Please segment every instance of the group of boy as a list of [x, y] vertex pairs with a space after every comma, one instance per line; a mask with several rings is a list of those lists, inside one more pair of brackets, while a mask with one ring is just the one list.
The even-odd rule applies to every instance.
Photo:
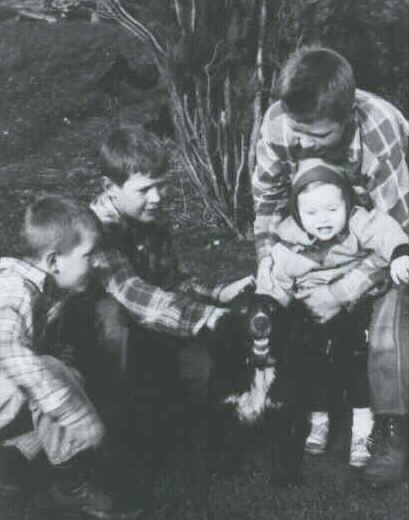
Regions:
[[[42, 197], [27, 209], [21, 232], [21, 258], [0, 259], [0, 493], [12, 495], [19, 494], [28, 465], [35, 467], [40, 454], [44, 454], [54, 474], [52, 492], [57, 503], [72, 505], [98, 518], [138, 518], [144, 507], [135, 492], [133, 500], [121, 501], [95, 477], [95, 467], [103, 468], [106, 444], [121, 422], [116, 404], [130, 395], [140, 348], [146, 353], [143, 369], [167, 370], [166, 359], [174, 360], [195, 422], [206, 404], [213, 359], [204, 337], [211, 337], [231, 300], [254, 283], [252, 276], [211, 289], [180, 270], [168, 228], [161, 223], [162, 200], [166, 187], [167, 158], [159, 140], [143, 130], [120, 129], [112, 133], [101, 148], [102, 192], [88, 209], [76, 201], [56, 196]], [[350, 465], [364, 466], [365, 477], [373, 484], [387, 484], [402, 479], [407, 464], [408, 308], [409, 246], [407, 237], [409, 177], [406, 159], [409, 125], [400, 112], [385, 100], [356, 88], [350, 64], [339, 54], [323, 47], [305, 47], [297, 50], [282, 68], [279, 99], [265, 114], [257, 150], [257, 166], [252, 177], [255, 215], [255, 236], [258, 261], [256, 291], [270, 294], [285, 307], [296, 301], [302, 304], [317, 328], [328, 327], [341, 318], [353, 323], [362, 302], [371, 298], [369, 333], [369, 393], [363, 389], [354, 406]], [[328, 413], [321, 409], [312, 415], [312, 430], [306, 447], [317, 454], [325, 449], [328, 432]], [[75, 344], [83, 361], [76, 365], [68, 342]], [[370, 454], [366, 449], [370, 432], [374, 441]], [[366, 372], [357, 376], [366, 381]]]

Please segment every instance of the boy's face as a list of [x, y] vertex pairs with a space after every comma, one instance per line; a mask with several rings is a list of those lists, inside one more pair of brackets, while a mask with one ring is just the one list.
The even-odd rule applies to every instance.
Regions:
[[110, 190], [114, 200], [117, 210], [124, 216], [130, 219], [145, 223], [153, 222], [158, 218], [161, 210], [161, 204], [166, 188], [164, 178], [152, 178], [146, 175], [139, 173], [135, 173], [130, 176], [122, 186], [112, 184]]
[[80, 242], [71, 250], [65, 253], [60, 253], [56, 252], [54, 255], [54, 263], [52, 266], [51, 272], [58, 286], [62, 289], [70, 290], [76, 292], [80, 292], [86, 289], [88, 283], [93, 261], [93, 256], [95, 252], [97, 241], [97, 236], [93, 233], [83, 229]]
[[319, 152], [337, 145], [341, 142], [344, 132], [346, 124], [345, 122], [342, 123], [325, 119], [306, 123], [297, 121], [288, 114], [286, 116], [288, 125], [291, 131], [294, 135], [303, 149], [311, 150], [314, 153]]
[[347, 210], [345, 201], [341, 190], [338, 186], [331, 184], [323, 184], [312, 188], [311, 191], [301, 192], [298, 196], [298, 210], [301, 221], [305, 230], [311, 235], [321, 241], [329, 241], [342, 231], [345, 227], [347, 216]]

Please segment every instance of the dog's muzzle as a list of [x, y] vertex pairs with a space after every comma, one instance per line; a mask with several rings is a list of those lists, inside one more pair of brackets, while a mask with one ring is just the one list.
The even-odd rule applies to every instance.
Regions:
[[268, 354], [270, 345], [269, 338], [261, 338], [259, 339], [254, 339], [253, 342], [253, 346], [252, 350], [253, 354], [257, 357], [266, 357]]
[[259, 311], [251, 317], [250, 322], [250, 332], [252, 336], [256, 339], [263, 339], [269, 337], [272, 329], [271, 320], [269, 316], [263, 312]]
[[253, 340], [252, 348], [251, 353], [248, 360], [250, 364], [258, 368], [263, 369], [270, 367], [274, 367], [276, 364], [276, 359], [271, 355], [270, 346], [270, 338], [261, 338]]
[[257, 362], [260, 363], [264, 362], [269, 354], [270, 349], [271, 321], [268, 315], [260, 311], [250, 318], [250, 331], [252, 338], [252, 355]]

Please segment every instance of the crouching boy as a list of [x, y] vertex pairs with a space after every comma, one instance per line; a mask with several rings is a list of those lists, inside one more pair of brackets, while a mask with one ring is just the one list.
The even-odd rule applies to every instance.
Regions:
[[0, 489], [3, 494], [17, 495], [29, 468], [40, 453], [45, 453], [54, 473], [53, 495], [58, 503], [74, 506], [98, 518], [111, 518], [113, 513], [111, 497], [97, 486], [91, 472], [104, 436], [104, 426], [84, 390], [80, 374], [61, 360], [67, 354], [46, 342], [47, 321], [55, 315], [62, 301], [59, 297], [65, 292], [83, 291], [87, 284], [93, 255], [99, 236], [99, 223], [91, 211], [70, 200], [54, 196], [39, 199], [27, 209], [21, 233], [23, 258], [0, 258]]
[[[185, 416], [198, 433], [206, 412], [209, 380], [212, 368], [212, 360], [206, 344], [198, 339], [200, 331], [214, 329], [219, 319], [228, 309], [221, 307], [254, 282], [251, 277], [211, 289], [181, 272], [169, 230], [161, 219], [163, 200], [166, 188], [167, 155], [160, 142], [151, 134], [140, 128], [132, 129], [119, 129], [113, 132], [102, 146], [100, 168], [103, 185], [102, 193], [92, 202], [91, 208], [103, 226], [103, 243], [95, 262], [96, 286], [94, 291], [89, 291], [84, 304], [74, 303], [72, 315], [67, 312], [65, 328], [70, 331], [89, 330], [89, 337], [96, 337], [96, 342], [88, 341], [86, 337], [75, 338], [87, 346], [88, 354], [82, 361], [90, 383], [90, 390], [106, 421], [112, 448], [127, 452], [128, 466], [135, 446], [134, 430], [145, 427], [155, 457], [159, 458], [164, 439], [159, 437], [163, 429], [157, 424], [150, 426], [150, 420], [158, 417], [157, 410], [166, 406], [166, 401], [171, 394], [178, 400], [187, 398], [190, 411]], [[146, 383], [143, 398], [139, 399], [140, 407], [135, 415], [135, 386], [141, 387]], [[140, 459], [135, 456], [135, 467], [140, 466]], [[126, 451], [127, 438], [131, 446]], [[79, 319], [85, 326], [78, 327]]]

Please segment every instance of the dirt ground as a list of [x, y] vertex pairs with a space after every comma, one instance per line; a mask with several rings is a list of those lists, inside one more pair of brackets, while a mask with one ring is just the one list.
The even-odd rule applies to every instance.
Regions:
[[[70, 23], [55, 25], [25, 22], [0, 24], [0, 249], [2, 256], [18, 253], [17, 233], [19, 220], [27, 204], [41, 192], [55, 192], [71, 194], [88, 201], [98, 189], [96, 170], [96, 152], [98, 144], [114, 125], [144, 122], [155, 116], [158, 103], [164, 98], [160, 87], [147, 91], [130, 92], [119, 98], [119, 110], [111, 94], [100, 89], [99, 80], [109, 68], [118, 54], [124, 54], [132, 65], [150, 62], [142, 49], [110, 27]], [[359, 473], [352, 473], [347, 464], [348, 439], [345, 428], [341, 428], [334, 437], [329, 453], [320, 457], [306, 457], [304, 465], [304, 484], [294, 489], [273, 489], [269, 482], [268, 440], [265, 432], [255, 431], [242, 462], [233, 475], [225, 476], [216, 472], [212, 478], [211, 497], [216, 520], [401, 520], [408, 516], [408, 482], [404, 482], [391, 489], [375, 492], [362, 482]], [[183, 263], [188, 269], [211, 283], [217, 280], [230, 280], [254, 271], [255, 264], [252, 241], [238, 242], [223, 230], [197, 199], [175, 162], [173, 170], [173, 180], [168, 205], [170, 217]], [[149, 520], [197, 520], [189, 505], [188, 476], [185, 470], [183, 441], [176, 434], [154, 490], [159, 507], [149, 515]], [[56, 510], [49, 498], [45, 481], [36, 496], [18, 504], [0, 500], [0, 519], [7, 520], [80, 520], [80, 516], [71, 510]]]

